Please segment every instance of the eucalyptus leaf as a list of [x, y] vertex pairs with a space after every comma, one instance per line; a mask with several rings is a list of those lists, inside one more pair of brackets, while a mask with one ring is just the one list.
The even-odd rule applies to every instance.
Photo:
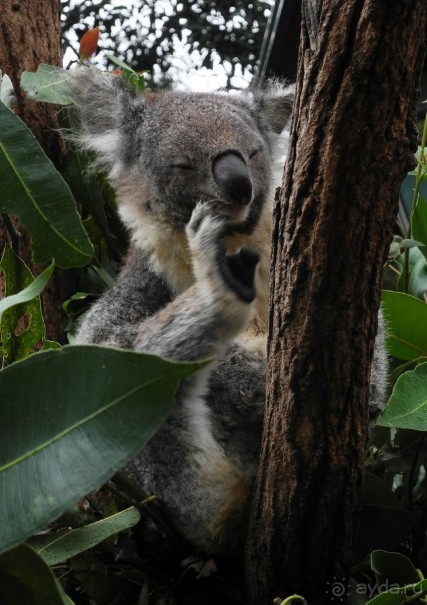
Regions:
[[59, 537], [55, 540], [51, 541], [45, 546], [41, 547], [38, 552], [49, 565], [53, 565], [65, 561], [70, 558], [93, 547], [108, 538], [137, 524], [140, 519], [140, 513], [134, 506], [127, 509], [85, 526], [73, 530]]
[[103, 237], [108, 247], [110, 254], [117, 259], [121, 258], [125, 250], [120, 248], [120, 244], [111, 234], [108, 223], [106, 213], [106, 201], [103, 196], [102, 189], [98, 181], [98, 175], [88, 170], [89, 163], [89, 159], [86, 153], [74, 149], [70, 149], [64, 161], [62, 173], [72, 192], [76, 200], [87, 213], [90, 214]]
[[400, 247], [403, 248], [408, 248], [408, 249], [417, 247], [421, 246], [425, 246], [424, 245], [423, 241], [418, 241], [414, 239], [401, 239], [400, 243]]
[[10, 605], [25, 604], [32, 605], [72, 605], [72, 601], [64, 592], [60, 584], [45, 561], [27, 544], [21, 544], [0, 557], [0, 583], [1, 605]]
[[4, 104], [9, 108], [11, 108], [13, 103], [14, 97], [14, 91], [12, 82], [7, 74], [2, 74], [2, 71], [0, 69], [0, 101]]
[[379, 417], [377, 424], [384, 426], [399, 428], [406, 428], [421, 431], [427, 431], [427, 363], [422, 363], [413, 370], [406, 372], [399, 377], [393, 389], [390, 399], [386, 408]]
[[140, 92], [143, 92], [145, 89], [145, 82], [143, 73], [139, 73], [137, 72], [123, 61], [114, 55], [108, 55], [108, 59], [120, 67], [122, 71], [122, 77], [127, 81], [135, 88]]
[[0, 371], [0, 408], [2, 412], [0, 427], [0, 518], [7, 519], [0, 533], [0, 551], [6, 550], [25, 539], [62, 513], [83, 495], [95, 489], [122, 467], [139, 451], [161, 425], [173, 407], [174, 395], [180, 380], [206, 363], [174, 363], [152, 355], [98, 346], [69, 346], [57, 351], [46, 351], [17, 362]]
[[411, 584], [419, 582], [419, 577], [415, 568], [411, 561], [401, 553], [394, 552], [390, 552], [383, 550], [376, 550], [371, 553], [370, 559], [371, 567], [376, 576], [377, 585], [381, 585], [385, 583], [389, 585], [395, 584], [404, 585]]
[[[40, 297], [37, 293], [32, 299], [11, 306], [0, 315], [0, 338], [1, 342], [0, 349], [4, 364], [8, 364], [19, 359], [23, 359], [34, 352], [36, 345], [44, 343], [46, 331], [42, 313]], [[11, 295], [15, 295], [22, 300], [25, 289], [29, 287], [34, 290], [34, 278], [29, 269], [21, 259], [15, 254], [10, 246], [6, 244], [0, 264], [0, 270], [3, 274], [3, 289], [6, 298], [0, 301], [0, 305], [11, 301]], [[50, 276], [54, 265], [50, 266], [47, 273], [39, 284], [41, 290]]]
[[[420, 597], [424, 595], [427, 590], [427, 580], [422, 580], [422, 581], [399, 588], [394, 587], [389, 590], [378, 595], [366, 603], [366, 605], [403, 605], [410, 602], [417, 603], [414, 599], [414, 594], [419, 594]], [[413, 599], [409, 600], [410, 596]]]
[[402, 600], [402, 594], [399, 590], [395, 589], [390, 591], [381, 593], [368, 601], [365, 605], [402, 605], [403, 601]]
[[6, 212], [17, 216], [31, 234], [34, 258], [38, 264], [55, 258], [57, 265], [63, 268], [77, 267], [86, 265], [92, 257], [93, 252], [91, 244], [84, 230], [71, 193], [66, 183], [47, 157], [29, 129], [15, 114], [0, 102], [0, 212]]
[[[409, 275], [408, 284], [408, 293], [418, 298], [424, 299], [424, 296], [427, 292], [427, 260], [419, 247], [412, 247], [409, 251], [409, 264], [408, 271]], [[398, 281], [398, 291], [404, 291], [406, 278], [406, 270], [404, 257], [403, 254], [400, 258], [403, 269]]]
[[[36, 278], [26, 287], [18, 293], [7, 296], [0, 301], [0, 317], [8, 309], [16, 305], [25, 303], [32, 300], [39, 295], [47, 283], [51, 276], [55, 266], [54, 260], [37, 278]], [[10, 253], [6, 249], [6, 258], [4, 255], [3, 257], [0, 268], [4, 271], [5, 264]]]
[[[415, 238], [420, 240], [425, 244], [427, 244], [427, 201], [423, 199], [419, 196], [418, 200], [415, 207], [412, 218], [412, 232]], [[425, 257], [427, 257], [427, 245], [424, 245], [420, 250]]]
[[412, 370], [419, 364], [427, 361], [427, 357], [420, 357], [413, 360], [397, 366], [390, 372], [389, 376], [389, 380], [390, 384], [394, 384], [397, 380], [399, 376], [408, 370]]
[[70, 72], [56, 66], [44, 64], [40, 64], [36, 72], [23, 72], [21, 79], [21, 87], [27, 94], [29, 98], [35, 101], [39, 101], [63, 105], [73, 103], [69, 93], [69, 88], [67, 88], [67, 80], [70, 76]]
[[114, 63], [123, 70], [134, 74], [137, 75], [137, 72], [131, 67], [118, 57], [112, 54], [110, 54], [109, 56], [108, 54], [108, 59]]
[[390, 245], [388, 254], [389, 258], [397, 258], [401, 253], [401, 247], [400, 243], [401, 242], [393, 241]]
[[383, 291], [382, 298], [382, 306], [387, 328], [387, 337], [386, 344], [388, 352], [395, 357], [402, 360], [411, 361], [423, 356], [427, 356], [427, 304], [421, 300], [405, 293], [388, 291]]

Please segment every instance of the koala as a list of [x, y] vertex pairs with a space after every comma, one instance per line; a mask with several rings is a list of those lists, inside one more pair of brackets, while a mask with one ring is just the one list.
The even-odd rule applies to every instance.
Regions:
[[[138, 93], [120, 77], [90, 68], [77, 68], [70, 78], [70, 92], [81, 117], [80, 145], [96, 154], [96, 162], [106, 170], [117, 195], [120, 215], [131, 234], [131, 247], [116, 282], [87, 312], [78, 329], [77, 342], [128, 348], [177, 360], [212, 359], [209, 365], [181, 383], [173, 411], [165, 424], [124, 471], [149, 495], [158, 495], [173, 527], [199, 551], [209, 554], [235, 555], [242, 551], [250, 496], [256, 472], [261, 439], [265, 393], [269, 287], [268, 283], [273, 194], [281, 179], [273, 169], [277, 159], [277, 139], [290, 119], [294, 88], [275, 83], [262, 90], [243, 94], [178, 92]], [[381, 408], [385, 389], [385, 354], [381, 329], [375, 352], [371, 397], [371, 409]]]

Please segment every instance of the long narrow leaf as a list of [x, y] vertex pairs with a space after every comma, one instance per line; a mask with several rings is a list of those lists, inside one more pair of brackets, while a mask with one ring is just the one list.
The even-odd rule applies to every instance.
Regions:
[[36, 550], [50, 566], [64, 561], [91, 548], [110, 537], [137, 524], [140, 519], [140, 514], [136, 507], [132, 507], [105, 518], [85, 526], [70, 531]]
[[59, 582], [45, 561], [27, 544], [22, 544], [5, 554], [0, 556], [0, 586], [1, 605], [8, 605], [25, 604], [32, 605], [72, 605], [72, 601], [64, 592]]
[[20, 542], [63, 512], [80, 497], [96, 488], [126, 464], [144, 445], [161, 425], [171, 410], [176, 389], [181, 379], [205, 364], [199, 363], [173, 363], [151, 355], [97, 346], [70, 346], [58, 351], [43, 352], [13, 364], [0, 372], [0, 406], [2, 417], [0, 425], [0, 518], [4, 520], [0, 534], [0, 551], [5, 550]]
[[54, 257], [58, 266], [65, 268], [83, 266], [88, 263], [93, 253], [91, 244], [83, 227], [70, 190], [61, 176], [47, 157], [29, 129], [7, 106], [0, 102], [0, 212], [6, 212], [17, 216], [31, 234], [33, 245], [33, 252], [36, 262], [45, 262]]
[[19, 293], [7, 296], [0, 301], [0, 317], [8, 309], [16, 305], [28, 302], [38, 296], [44, 288], [51, 276], [55, 266], [55, 262], [54, 261], [28, 286]]

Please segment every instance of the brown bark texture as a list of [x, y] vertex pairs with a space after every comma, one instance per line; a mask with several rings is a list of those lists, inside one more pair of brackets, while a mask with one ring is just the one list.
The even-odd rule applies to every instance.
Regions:
[[[2, 0], [0, 14], [0, 69], [12, 79], [16, 100], [14, 109], [18, 116], [25, 122], [56, 166], [61, 164], [64, 148], [57, 130], [59, 126], [57, 106], [45, 103], [39, 103], [29, 100], [20, 88], [20, 79], [23, 71], [36, 71], [41, 63], [56, 65], [62, 65], [62, 51], [60, 21], [61, 0]], [[71, 279], [72, 273], [56, 270], [50, 282], [42, 294], [42, 302], [48, 338], [63, 341], [63, 335], [66, 319], [61, 310], [61, 304], [76, 287]], [[31, 260], [31, 247], [30, 238], [21, 225], [13, 218], [19, 237], [20, 256], [30, 267], [36, 275], [41, 271], [42, 267], [35, 267]], [[0, 253], [6, 243], [11, 241], [10, 232], [6, 228], [4, 221], [0, 221]]]
[[58, 136], [52, 129], [59, 127], [58, 118], [58, 106], [30, 101], [20, 89], [20, 79], [23, 71], [36, 71], [41, 63], [56, 65], [62, 65], [62, 52], [60, 22], [60, 0], [2, 0], [0, 16], [0, 67], [12, 80], [14, 87], [16, 99], [15, 111], [30, 128], [51, 159], [55, 161], [61, 154]]
[[304, 0], [295, 107], [282, 192], [274, 212], [268, 382], [264, 433], [246, 552], [247, 602], [254, 605], [269, 605], [275, 597], [301, 593], [311, 605], [334, 602], [331, 585], [348, 577], [361, 493], [367, 426], [367, 406], [370, 369], [376, 332], [383, 268], [396, 216], [399, 186], [407, 171], [413, 167], [417, 142], [415, 102], [423, 62], [427, 7], [425, 0], [323, 0]]

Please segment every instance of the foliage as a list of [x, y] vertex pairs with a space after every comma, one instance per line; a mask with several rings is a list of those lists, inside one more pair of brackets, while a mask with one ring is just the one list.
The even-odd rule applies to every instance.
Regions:
[[246, 76], [253, 74], [259, 54], [266, 24], [272, 2], [268, 0], [257, 2], [245, 2], [238, 0], [232, 3], [219, 1], [191, 0], [165, 2], [161, 0], [135, 0], [130, 3], [108, 0], [63, 0], [62, 24], [66, 49], [72, 49], [78, 58], [78, 43], [74, 37], [80, 38], [87, 28], [98, 25], [103, 36], [102, 49], [124, 57], [127, 63], [137, 72], [148, 70], [148, 79], [152, 87], [154, 83], [163, 85], [177, 78], [176, 64], [185, 65], [184, 55], [191, 59], [190, 66], [184, 66], [184, 70], [205, 67], [210, 69], [221, 64], [226, 74], [228, 85], [233, 85], [233, 77], [241, 72]]
[[[2, 602], [72, 603], [43, 559], [54, 565], [70, 558], [77, 561], [82, 552], [99, 544], [107, 544], [119, 532], [136, 524], [146, 504], [136, 501], [136, 507], [122, 512], [116, 506], [103, 509], [105, 518], [73, 532], [51, 531], [48, 542], [32, 538], [34, 549], [22, 542], [63, 512], [85, 494], [95, 489], [129, 461], [161, 425], [173, 406], [174, 394], [181, 379], [201, 367], [203, 363], [173, 363], [154, 356], [94, 346], [62, 347], [47, 341], [39, 295], [52, 273], [55, 262], [63, 267], [82, 267], [82, 280], [93, 289], [103, 289], [115, 270], [115, 260], [126, 246], [126, 238], [118, 222], [114, 199], [102, 176], [85, 173], [88, 158], [75, 150], [70, 153], [63, 171], [70, 187], [45, 155], [29, 130], [11, 110], [10, 81], [5, 75], [0, 82], [0, 170], [2, 177], [0, 188], [0, 208], [12, 245], [4, 247], [0, 264], [4, 297], [0, 302], [0, 321], [2, 365], [0, 372], [0, 404], [2, 408], [0, 470], [0, 511], [4, 522], [0, 538], [0, 574]], [[36, 74], [24, 74], [23, 85], [37, 98], [66, 103], [63, 70], [42, 66]], [[19, 236], [8, 213], [18, 215], [31, 235], [33, 253], [37, 262], [51, 260], [50, 264], [36, 279], [19, 256]], [[140, 89], [144, 79], [124, 65], [128, 78]], [[73, 300], [82, 300], [87, 294], [77, 293]], [[71, 191], [78, 192], [77, 204]], [[75, 118], [69, 113], [68, 124]]]
[[[4, 495], [0, 505], [0, 516], [9, 520], [0, 537], [0, 552], [20, 542], [63, 512], [81, 496], [95, 489], [119, 470], [140, 450], [163, 422], [172, 408], [174, 394], [181, 378], [198, 368], [200, 364], [175, 364], [153, 356], [95, 346], [73, 346], [57, 351], [49, 351], [31, 356], [27, 359], [13, 364], [0, 372], [0, 388], [3, 414], [7, 420], [0, 429], [2, 448], [0, 459], [0, 490]], [[15, 491], [15, 485], [20, 485], [19, 494]]]
[[[382, 550], [372, 552], [369, 565], [363, 561], [355, 567], [353, 578], [363, 588], [369, 578], [369, 587], [374, 589], [372, 595], [367, 591], [369, 605], [388, 605], [425, 602], [427, 583], [422, 574], [405, 555], [409, 555], [415, 564], [425, 570], [427, 566], [426, 535], [427, 525], [427, 450], [425, 440], [427, 420], [427, 264], [425, 252], [427, 248], [427, 200], [424, 194], [423, 183], [427, 183], [427, 122], [426, 118], [421, 146], [417, 154], [417, 169], [408, 175], [413, 187], [409, 224], [406, 230], [401, 226], [391, 245], [385, 273], [385, 282], [395, 290], [383, 291], [383, 310], [388, 331], [387, 347], [391, 357], [391, 395], [387, 408], [380, 416], [374, 433], [367, 463], [369, 473], [366, 478], [365, 497], [356, 551], [363, 558], [372, 547], [401, 551], [390, 554]], [[357, 589], [349, 602], [365, 603], [367, 599], [357, 601]]]
[[54, 256], [58, 266], [66, 268], [86, 265], [92, 255], [92, 247], [77, 213], [75, 203], [68, 186], [46, 156], [29, 129], [6, 105], [0, 102], [0, 212], [16, 215], [32, 235], [33, 251], [36, 262], [43, 262]]

